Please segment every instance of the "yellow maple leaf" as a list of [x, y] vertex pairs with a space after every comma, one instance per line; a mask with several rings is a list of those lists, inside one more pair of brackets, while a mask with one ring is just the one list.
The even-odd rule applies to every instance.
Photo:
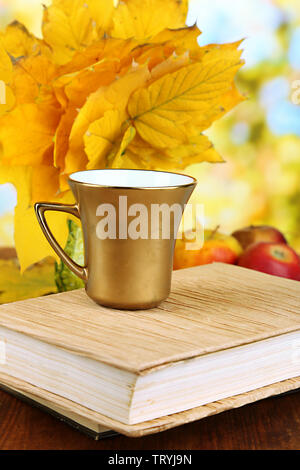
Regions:
[[165, 149], [164, 153], [166, 155], [169, 166], [173, 168], [184, 168], [194, 163], [199, 163], [204, 161], [213, 163], [217, 163], [224, 162], [223, 158], [222, 158], [214, 148], [212, 143], [209, 141], [208, 137], [202, 134], [198, 134], [190, 138], [187, 144], [173, 148]]
[[59, 190], [59, 170], [53, 166], [47, 165], [40, 165], [32, 168], [32, 180], [31, 185], [32, 189], [31, 196], [32, 202], [43, 201], [47, 201], [51, 200], [58, 194]]
[[90, 124], [104, 116], [104, 112], [117, 108], [122, 116], [122, 122], [126, 120], [127, 115], [126, 108], [130, 95], [138, 88], [144, 85], [151, 76], [146, 66], [131, 69], [127, 74], [115, 81], [107, 87], [100, 87], [98, 91], [90, 95], [85, 104], [81, 109], [74, 123], [70, 136], [68, 153], [66, 157], [66, 163], [65, 172], [68, 174], [81, 169], [84, 169], [87, 163], [87, 158], [84, 149], [84, 136], [88, 129]]
[[126, 149], [134, 138], [136, 133], [135, 128], [124, 123], [122, 114], [117, 110], [108, 110], [102, 118], [96, 121], [91, 124], [84, 138], [85, 144], [85, 150], [89, 160], [87, 167], [88, 169], [107, 168], [105, 167], [117, 168], [122, 166], [122, 158]]
[[121, 113], [117, 110], [107, 110], [102, 118], [93, 122], [89, 127], [84, 137], [85, 149], [89, 161], [86, 169], [105, 168], [106, 164], [106, 158], [116, 144], [116, 142], [121, 133], [122, 119]]
[[92, 18], [96, 23], [99, 36], [103, 36], [103, 34], [111, 29], [113, 20], [113, 16], [115, 8], [115, 0], [88, 0], [87, 4]]
[[13, 219], [13, 214], [10, 212], [6, 213], [0, 217], [0, 247], [12, 247], [14, 244], [13, 238], [14, 234]]
[[60, 118], [61, 113], [59, 109], [39, 104], [39, 105], [28, 103], [19, 106], [4, 117], [0, 129], [0, 139], [3, 149], [3, 163], [10, 165], [35, 165], [43, 163], [43, 160], [48, 151], [53, 148], [53, 137]]
[[177, 29], [170, 29], [170, 27], [160, 32], [155, 36], [151, 40], [152, 43], [164, 44], [165, 49], [169, 48], [177, 51], [180, 55], [185, 51], [197, 51], [199, 48], [198, 42], [198, 38], [201, 34], [201, 32], [197, 26], [193, 25], [194, 26], [187, 26]]
[[167, 28], [179, 28], [184, 26], [187, 10], [187, 2], [178, 0], [148, 0], [125, 0], [119, 4], [113, 17], [114, 26], [112, 30], [112, 36], [120, 38], [128, 38], [132, 37], [136, 39], [140, 42], [146, 42], [163, 30]]
[[48, 259], [40, 263], [33, 266], [22, 274], [21, 274], [18, 262], [14, 259], [8, 260], [4, 260], [0, 259], [0, 304], [36, 297], [57, 292], [57, 288], [55, 284], [54, 275], [54, 264], [53, 260]]
[[[48, 186], [49, 182], [49, 175], [47, 168], [38, 170], [39, 174], [33, 175], [34, 171], [31, 166], [9, 166], [1, 165], [0, 174], [0, 184], [10, 182], [16, 187], [18, 198], [14, 216], [15, 236], [15, 244], [22, 272], [36, 262], [49, 256], [54, 256], [58, 261], [57, 257], [43, 235], [36, 217], [32, 201], [32, 177], [41, 179], [34, 191], [43, 190], [41, 186]], [[59, 242], [64, 246], [68, 235], [67, 220], [71, 216], [62, 213], [58, 215], [55, 213], [48, 213], [47, 218]], [[51, 195], [50, 197], [53, 202], [58, 202], [66, 204], [74, 203], [74, 197], [70, 191], [64, 195]], [[31, 234], [27, 237], [23, 234]], [[34, 245], [34, 250], [31, 249]]]
[[134, 48], [132, 52], [132, 55], [137, 63], [142, 64], [148, 63], [148, 66], [150, 71], [156, 66], [171, 56], [190, 55], [191, 51], [197, 51], [199, 47], [197, 39], [201, 32], [195, 25], [190, 27], [186, 27], [176, 30], [166, 29], [151, 39], [151, 43], [142, 44]]
[[[198, 46], [197, 39], [200, 33], [196, 26], [185, 27], [188, 0], [53, 0], [52, 6], [45, 8], [43, 28], [44, 40], [33, 37], [20, 23], [12, 23], [0, 36], [0, 71], [5, 79], [8, 104], [0, 108], [0, 172], [4, 170], [2, 182], [11, 181], [18, 189], [18, 203], [15, 220], [17, 247], [23, 269], [38, 260], [53, 253], [38, 226], [32, 205], [38, 198], [61, 202], [74, 200], [68, 185], [68, 174], [78, 170], [107, 167], [121, 168], [178, 169], [200, 161], [218, 162], [222, 160], [202, 131], [243, 99], [234, 84], [234, 75], [241, 64], [238, 44]], [[50, 223], [56, 225], [59, 241], [63, 244], [67, 235], [66, 216], [49, 214]], [[25, 232], [30, 233], [30, 244], [26, 242]]]
[[[41, 260], [49, 256], [54, 257], [57, 261], [59, 259], [47, 241], [41, 230], [33, 207], [24, 208], [18, 204], [15, 210], [15, 244], [22, 272], [32, 265], [38, 260]], [[54, 235], [61, 246], [65, 246], [68, 234], [67, 220], [71, 218], [69, 214], [49, 212], [47, 218], [49, 225], [53, 231]], [[74, 203], [74, 197], [70, 191], [66, 195], [51, 198], [52, 202], [57, 202], [65, 204]], [[30, 237], [23, 235], [30, 234]]]
[[232, 84], [228, 84], [228, 91], [223, 95], [219, 99], [218, 103], [213, 105], [207, 109], [206, 113], [202, 117], [202, 118], [198, 116], [198, 121], [196, 126], [193, 120], [186, 124], [186, 129], [188, 133], [191, 137], [196, 135], [201, 131], [208, 128], [217, 120], [221, 118], [228, 112], [237, 105], [245, 100], [245, 96], [240, 93], [237, 88], [234, 82], [230, 83]]
[[131, 61], [130, 54], [133, 49], [137, 46], [137, 42], [133, 39], [122, 39], [112, 38], [102, 38], [89, 46], [82, 50], [76, 51], [74, 55], [70, 61], [59, 67], [59, 74], [60, 76], [80, 71], [97, 63], [104, 59], [108, 59], [112, 60], [117, 59], [121, 64], [123, 60], [127, 61]]
[[7, 85], [5, 82], [0, 80], [0, 117], [3, 116], [12, 110], [15, 106], [16, 102], [16, 98], [11, 86]]
[[57, 79], [54, 84], [55, 91], [57, 92], [60, 87], [63, 91], [68, 102], [68, 106], [74, 106], [81, 108], [84, 104], [87, 96], [94, 92], [101, 86], [108, 86], [115, 78], [118, 68], [119, 63], [117, 59], [104, 59], [94, 64], [87, 67], [80, 71], [65, 75]]
[[52, 198], [57, 196], [59, 187], [58, 180], [59, 173], [57, 169], [50, 165], [43, 164], [45, 165], [31, 166], [14, 166], [2, 165], [0, 172], [0, 185], [9, 181], [16, 187], [18, 196], [18, 208], [26, 209], [31, 206], [34, 202], [44, 200], [50, 200]]
[[182, 143], [187, 142], [189, 135], [184, 126], [189, 121], [199, 126], [198, 132], [208, 128], [210, 121], [206, 119], [207, 113], [215, 115], [220, 107], [219, 99], [229, 91], [234, 77], [242, 62], [236, 59], [235, 54], [232, 59], [230, 55], [223, 58], [222, 47], [210, 50], [199, 63], [194, 63], [175, 72], [164, 76], [145, 89], [139, 89], [131, 97], [128, 104], [128, 112], [138, 132], [143, 139], [158, 148], [175, 147]]
[[50, 50], [48, 46], [41, 40], [37, 38], [30, 33], [25, 26], [17, 21], [14, 21], [6, 27], [6, 29], [2, 32], [0, 32], [0, 39], [5, 49], [10, 55], [16, 59], [22, 57], [37, 55], [42, 52], [50, 56]]
[[83, 49], [97, 39], [96, 27], [94, 26], [86, 0], [53, 0], [52, 5], [44, 10], [44, 15], [42, 29], [44, 38], [47, 44], [52, 47], [54, 61], [58, 64], [64, 64], [73, 58], [75, 51]]
[[5, 49], [1, 40], [0, 38], [0, 80], [7, 84], [11, 82], [13, 70], [13, 65], [11, 59]]
[[54, 166], [60, 170], [64, 170], [65, 166], [65, 158], [67, 154], [69, 147], [69, 138], [72, 127], [76, 117], [79, 111], [74, 107], [68, 107], [62, 117], [56, 130], [54, 138]]
[[30, 206], [31, 202], [31, 181], [32, 171], [31, 167], [27, 166], [12, 166], [4, 165], [1, 161], [0, 174], [0, 184], [4, 184], [8, 182], [14, 185], [17, 191], [18, 199], [18, 203], [20, 207], [26, 208]]
[[161, 62], [157, 65], [151, 70], [151, 79], [148, 84], [150, 84], [155, 81], [167, 74], [173, 73], [181, 68], [190, 64], [190, 60], [188, 52], [180, 56], [178, 56], [175, 54], [172, 55], [165, 60]]
[[17, 60], [15, 62], [11, 86], [15, 94], [17, 104], [33, 103], [31, 102], [47, 104], [50, 106], [58, 106], [57, 99], [53, 90], [51, 83], [57, 75], [57, 67], [45, 56], [39, 53], [39, 55]]
[[129, 160], [132, 168], [133, 163], [137, 169], [139, 167], [154, 169], [174, 170], [183, 169], [192, 164], [202, 162], [204, 161], [214, 163], [219, 163], [224, 161], [222, 158], [214, 148], [213, 145], [206, 136], [201, 133], [190, 138], [186, 144], [174, 148], [156, 149], [151, 146], [137, 135], [136, 137], [128, 147], [123, 158], [123, 165], [128, 163]]
[[110, 167], [113, 168], [122, 168], [123, 166], [123, 159], [127, 149], [130, 144], [133, 140], [136, 134], [136, 130], [133, 126], [129, 126], [127, 130], [125, 132], [118, 150], [115, 155], [109, 155], [108, 158], [108, 162]]

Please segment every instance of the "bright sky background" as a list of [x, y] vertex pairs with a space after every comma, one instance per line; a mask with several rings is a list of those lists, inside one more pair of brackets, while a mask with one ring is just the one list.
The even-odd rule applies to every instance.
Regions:
[[190, 10], [188, 18], [188, 24], [192, 24], [196, 22], [200, 30], [203, 31], [199, 41], [201, 45], [215, 42], [219, 43], [235, 41], [245, 37], [243, 47], [245, 50], [244, 57], [249, 67], [270, 56], [276, 54], [278, 46], [274, 37], [273, 32], [281, 23], [283, 19], [282, 13], [270, 0], [190, 0]]

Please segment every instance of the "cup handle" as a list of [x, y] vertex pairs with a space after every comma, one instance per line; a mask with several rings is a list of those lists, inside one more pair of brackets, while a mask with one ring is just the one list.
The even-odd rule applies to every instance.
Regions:
[[78, 207], [76, 204], [72, 205], [67, 205], [55, 203], [36, 203], [34, 207], [38, 221], [45, 236], [52, 247], [56, 253], [67, 267], [76, 275], [84, 281], [87, 282], [88, 275], [87, 272], [87, 267], [83, 267], [74, 262], [61, 247], [53, 235], [49, 227], [45, 217], [45, 211], [54, 211], [65, 212], [73, 215], [80, 219]]

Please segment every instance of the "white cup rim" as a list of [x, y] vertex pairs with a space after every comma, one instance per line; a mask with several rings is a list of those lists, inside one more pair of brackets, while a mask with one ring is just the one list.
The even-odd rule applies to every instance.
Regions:
[[69, 177], [70, 182], [96, 187], [102, 187], [120, 189], [166, 189], [190, 186], [197, 184], [197, 180], [190, 176], [184, 174], [165, 171], [138, 169], [101, 169], [97, 170], [85, 170], [73, 173]]

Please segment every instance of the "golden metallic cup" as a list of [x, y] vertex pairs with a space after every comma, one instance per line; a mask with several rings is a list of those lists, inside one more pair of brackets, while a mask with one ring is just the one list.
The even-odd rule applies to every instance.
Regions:
[[[88, 296], [101, 305], [122, 309], [145, 309], [155, 307], [168, 297], [170, 291], [175, 241], [182, 213], [196, 185], [196, 180], [191, 177], [175, 173], [143, 170], [129, 170], [107, 169], [103, 170], [90, 170], [72, 174], [69, 179], [69, 184], [77, 202], [73, 206], [53, 203], [35, 203], [36, 214], [44, 234], [54, 250], [65, 264], [78, 276], [84, 280]], [[85, 266], [79, 266], [61, 248], [50, 230], [44, 215], [47, 210], [67, 212], [81, 219], [84, 240]], [[172, 208], [180, 208], [181, 214], [176, 213]]]

